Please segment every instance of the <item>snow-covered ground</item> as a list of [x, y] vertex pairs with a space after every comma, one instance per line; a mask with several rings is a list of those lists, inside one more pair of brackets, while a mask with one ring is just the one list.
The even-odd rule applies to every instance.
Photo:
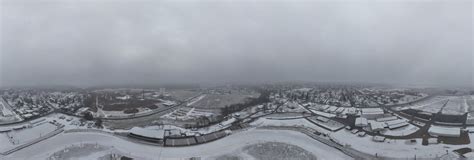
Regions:
[[[424, 146], [421, 144], [423, 140], [419, 139], [415, 139], [418, 141], [414, 143], [409, 142], [409, 140], [398, 140], [388, 139], [383, 142], [376, 142], [372, 140], [372, 136], [359, 137], [356, 135], [350, 133], [350, 131], [345, 130], [341, 130], [337, 132], [330, 135], [331, 137], [360, 151], [368, 154], [394, 158], [415, 158], [415, 154], [417, 158], [431, 158], [440, 157], [446, 155], [446, 151], [449, 151], [450, 155], [453, 150], [465, 147], [473, 147], [474, 144], [466, 145], [457, 145], [435, 144]], [[470, 135], [471, 137], [474, 135]]]
[[57, 129], [57, 126], [49, 123], [47, 122], [43, 122], [43, 123], [38, 125], [31, 128], [27, 128], [3, 133], [0, 134], [0, 152], [4, 152], [10, 149], [12, 149], [18, 146], [29, 142], [46, 135], [47, 134]]
[[239, 132], [219, 140], [205, 144], [195, 146], [171, 148], [171, 147], [166, 148], [157, 146], [151, 146], [132, 142], [106, 134], [94, 133], [64, 133], [9, 155], [3, 158], [12, 160], [21, 159], [44, 159], [48, 157], [53, 153], [59, 151], [72, 144], [87, 143], [98, 144], [104, 146], [112, 146], [119, 151], [133, 155], [138, 155], [141, 157], [147, 157], [167, 159], [171, 159], [197, 157], [201, 157], [204, 159], [210, 158], [226, 154], [242, 152], [242, 148], [249, 145], [266, 142], [277, 142], [286, 143], [298, 146], [305, 149], [313, 154], [319, 159], [337, 160], [338, 159], [352, 159], [336, 149], [327, 146], [301, 133], [292, 131], [268, 130], [249, 130], [247, 131]]
[[466, 96], [437, 96], [426, 100], [422, 101], [409, 106], [402, 107], [399, 109], [408, 109], [410, 108], [432, 113], [436, 113], [439, 112], [446, 102], [448, 102], [442, 111], [443, 114], [463, 114], [469, 111], [469, 106], [466, 101], [470, 99], [470, 97]]
[[202, 95], [200, 96], [197, 98], [196, 98], [192, 101], [186, 104], [188, 105], [185, 106], [191, 106], [201, 100], [205, 97], [206, 97], [206, 95]]
[[2, 99], [4, 98], [0, 98], [0, 124], [4, 124], [8, 123], [17, 122], [23, 120], [21, 116], [20, 116], [14, 112], [13, 111], [9, 104]]

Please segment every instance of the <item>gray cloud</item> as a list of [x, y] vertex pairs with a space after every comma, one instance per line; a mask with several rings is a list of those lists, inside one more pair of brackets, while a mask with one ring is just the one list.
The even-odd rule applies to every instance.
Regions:
[[404, 84], [426, 84], [468, 86], [473, 84], [473, 47], [472, 1], [466, 1], [288, 1], [199, 1], [133, 1], [39, 0], [3, 0], [1, 6], [1, 85], [84, 85], [88, 86], [109, 84], [170, 83], [254, 82], [299, 80], [314, 81], [376, 82]]

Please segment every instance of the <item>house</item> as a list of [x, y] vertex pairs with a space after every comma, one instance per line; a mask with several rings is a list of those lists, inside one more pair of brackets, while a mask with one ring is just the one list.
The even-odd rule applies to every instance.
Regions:
[[357, 109], [354, 107], [350, 107], [352, 108], [347, 108], [346, 111], [348, 115], [356, 115], [357, 113]]
[[368, 126], [368, 121], [367, 119], [362, 117], [357, 117], [359, 118], [356, 118], [355, 122], [355, 126], [358, 127], [363, 127]]

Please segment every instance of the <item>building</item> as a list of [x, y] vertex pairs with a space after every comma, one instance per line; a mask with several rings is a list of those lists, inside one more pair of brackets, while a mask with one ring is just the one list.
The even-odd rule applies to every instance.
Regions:
[[362, 117], [357, 117], [359, 118], [356, 118], [355, 122], [355, 126], [358, 127], [364, 127], [368, 126], [368, 121], [367, 119]]
[[377, 118], [376, 121], [380, 122], [384, 122], [389, 121], [396, 120], [399, 118], [395, 116], [390, 116], [388, 117]]
[[429, 129], [428, 132], [431, 136], [438, 137], [438, 136], [447, 137], [460, 137], [461, 131], [461, 129], [460, 128], [452, 127], [448, 127], [436, 126], [432, 125]]
[[379, 108], [364, 108], [362, 109], [361, 110], [361, 116], [368, 119], [374, 119], [384, 117], [384, 113], [383, 109]]

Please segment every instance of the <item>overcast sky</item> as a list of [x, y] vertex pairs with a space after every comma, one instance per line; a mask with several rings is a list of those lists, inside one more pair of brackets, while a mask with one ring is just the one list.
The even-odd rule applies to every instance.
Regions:
[[0, 86], [21, 85], [73, 85], [88, 86], [114, 84], [141, 84], [239, 82], [303, 81], [330, 82], [365, 82], [454, 86], [473, 86], [473, 2], [469, 0], [424, 1], [392, 0], [301, 1], [286, 0], [274, 1], [195, 1], [91, 0], [1, 0], [1, 37]]

